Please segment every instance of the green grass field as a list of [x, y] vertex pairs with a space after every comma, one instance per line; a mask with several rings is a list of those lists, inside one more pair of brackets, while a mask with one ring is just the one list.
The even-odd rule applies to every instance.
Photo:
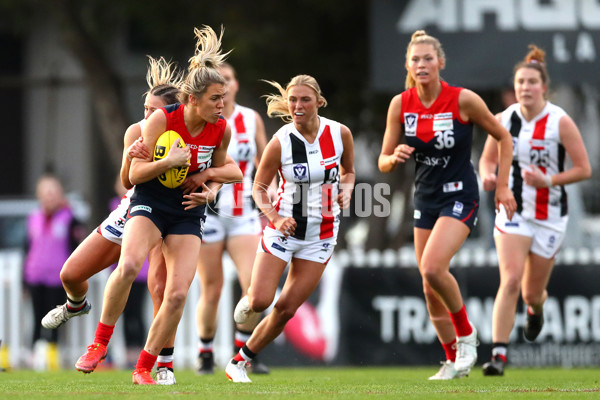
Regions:
[[365, 398], [388, 399], [451, 399], [476, 398], [495, 399], [546, 398], [573, 399], [600, 398], [600, 368], [574, 369], [509, 369], [504, 377], [484, 377], [478, 367], [467, 378], [444, 382], [431, 382], [426, 379], [435, 372], [435, 368], [275, 368], [270, 375], [250, 375], [253, 384], [232, 384], [219, 369], [214, 376], [198, 376], [192, 371], [176, 371], [178, 384], [174, 386], [134, 386], [131, 382], [131, 371], [115, 371], [105, 370], [86, 375], [74, 371], [46, 372], [42, 373], [24, 370], [0, 372], [0, 399], [20, 400], [55, 399], [103, 399], [107, 397], [122, 399], [333, 399], [361, 399]]

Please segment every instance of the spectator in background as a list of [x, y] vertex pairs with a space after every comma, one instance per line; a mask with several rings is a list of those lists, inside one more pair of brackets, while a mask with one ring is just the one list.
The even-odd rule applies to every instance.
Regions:
[[64, 294], [60, 277], [60, 271], [65, 261], [85, 236], [85, 229], [75, 217], [72, 210], [64, 196], [63, 186], [57, 177], [46, 173], [37, 182], [36, 195], [39, 202], [39, 208], [35, 209], [27, 218], [27, 251], [24, 268], [24, 280], [32, 301], [34, 316], [33, 327], [34, 357], [34, 366], [38, 369], [46, 369], [55, 370], [59, 368], [59, 361], [57, 344], [58, 336], [58, 331], [45, 329], [37, 322], [56, 304], [62, 302]]
[[446, 360], [439, 371], [429, 380], [449, 380], [468, 375], [477, 360], [477, 331], [469, 320], [458, 283], [449, 270], [450, 261], [465, 241], [476, 223], [479, 201], [477, 178], [470, 160], [474, 123], [485, 129], [500, 147], [499, 157], [498, 188], [495, 199], [496, 207], [503, 203], [509, 220], [516, 207], [515, 200], [508, 186], [509, 171], [512, 158], [512, 143], [510, 134], [494, 117], [480, 97], [468, 89], [451, 86], [440, 78], [440, 72], [445, 66], [445, 55], [439, 40], [419, 30], [413, 34], [406, 53], [406, 90], [392, 99], [388, 111], [385, 133], [378, 165], [381, 172], [388, 173], [411, 157], [415, 158], [414, 231], [415, 251], [430, 319], [446, 354]]
[[[511, 221], [502, 207], [496, 216], [494, 234], [499, 263], [500, 284], [494, 304], [492, 328], [493, 347], [491, 360], [483, 365], [483, 373], [487, 376], [502, 376], [507, 359], [507, 351], [510, 334], [513, 328], [519, 293], [528, 307], [524, 335], [528, 341], [536, 340], [543, 326], [543, 306], [548, 294], [546, 290], [557, 254], [565, 237], [568, 218], [566, 185], [591, 177], [591, 169], [584, 143], [578, 128], [565, 111], [547, 100], [549, 77], [545, 62], [545, 52], [532, 44], [529, 53], [514, 69], [514, 90], [517, 101], [496, 117], [511, 132], [514, 144], [510, 183], [517, 202], [516, 212]], [[498, 163], [498, 149], [488, 138], [481, 157], [479, 167], [484, 190], [495, 190], [497, 183], [496, 170]], [[565, 155], [569, 156], [573, 164], [572, 168], [565, 169]]]

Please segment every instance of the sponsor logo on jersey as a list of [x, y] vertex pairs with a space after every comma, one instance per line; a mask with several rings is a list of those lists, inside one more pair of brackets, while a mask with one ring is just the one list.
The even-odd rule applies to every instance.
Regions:
[[307, 166], [304, 164], [297, 164], [293, 166], [293, 170], [294, 178], [297, 180], [305, 180], [307, 177]]
[[209, 152], [213, 150], [216, 146], [206, 146], [194, 144], [187, 144], [187, 146], [191, 149], [198, 149], [198, 151], [207, 152]]
[[325, 159], [324, 160], [325, 163], [329, 165], [330, 164], [337, 162], [340, 158], [340, 156], [339, 155], [335, 155], [335, 156]]
[[452, 113], [444, 113], [442, 114], [435, 114], [433, 124], [433, 130], [436, 131], [441, 131], [452, 130], [453, 126]]
[[285, 252], [286, 250], [285, 248], [277, 243], [273, 243], [272, 242], [271, 247], [282, 252]]
[[110, 225], [106, 225], [108, 226], [105, 226], [106, 231], [107, 231], [113, 235], [117, 237], [121, 237], [123, 233], [114, 227]]
[[212, 151], [207, 151], [209, 152], [203, 151], [198, 151], [197, 156], [197, 163], [200, 164], [205, 163], [212, 158]]
[[312, 150], [308, 152], [309, 155], [316, 154], [320, 151], [318, 150]]
[[443, 184], [443, 192], [446, 193], [460, 191], [463, 189], [463, 183], [462, 181], [458, 181], [456, 182], [448, 182]]
[[421, 219], [421, 211], [419, 210], [414, 210], [413, 218], [416, 219]]
[[416, 113], [404, 113], [405, 129], [405, 135], [408, 136], [416, 136], [417, 128], [418, 114]]
[[139, 205], [131, 208], [130, 213], [133, 213], [138, 211], [142, 211], [150, 213], [152, 213], [152, 208], [148, 206], [143, 205]]
[[509, 221], [505, 222], [505, 227], [519, 227], [519, 222], [514, 222]]
[[428, 156], [422, 153], [415, 153], [415, 161], [429, 166], [441, 166], [445, 169], [447, 167], [450, 160], [451, 160], [451, 156], [436, 157], [432, 156]]
[[463, 213], [464, 205], [462, 202], [456, 201], [455, 202], [452, 212], [454, 215], [459, 216]]
[[545, 149], [548, 144], [548, 141], [541, 139], [531, 139], [529, 142], [530, 145], [533, 150], [541, 150]]

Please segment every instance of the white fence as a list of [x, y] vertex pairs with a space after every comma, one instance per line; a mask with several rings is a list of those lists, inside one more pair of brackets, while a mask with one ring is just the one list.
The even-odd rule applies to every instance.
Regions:
[[[2, 355], [9, 360], [0, 360], [6, 363], [12, 368], [25, 368], [31, 366], [32, 348], [31, 340], [33, 329], [32, 308], [28, 297], [24, 295], [22, 283], [22, 271], [23, 255], [21, 251], [0, 251], [0, 340], [2, 340]], [[74, 318], [62, 327], [59, 337], [60, 360], [62, 368], [71, 368], [93, 339], [95, 329], [100, 317], [104, 287], [111, 270], [106, 270], [90, 279], [88, 297], [92, 304], [92, 309], [89, 315]], [[225, 256], [223, 261], [225, 278], [219, 309], [217, 336], [215, 340], [215, 356], [217, 365], [224, 365], [232, 355], [233, 347], [233, 284], [238, 277], [230, 257]], [[176, 337], [174, 363], [176, 368], [191, 368], [196, 365], [198, 340], [195, 311], [200, 291], [198, 282], [196, 277], [189, 291], [188, 298]], [[121, 321], [118, 321], [109, 349], [114, 367], [122, 368], [126, 366], [126, 349]], [[152, 304], [149, 296], [143, 310], [147, 328], [152, 321]]]

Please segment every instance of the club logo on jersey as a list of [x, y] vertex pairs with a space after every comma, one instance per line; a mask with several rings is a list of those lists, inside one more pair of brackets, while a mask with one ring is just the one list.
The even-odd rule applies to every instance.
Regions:
[[297, 164], [293, 166], [293, 171], [294, 177], [297, 181], [301, 181], [307, 179], [307, 166], [304, 164]]
[[464, 208], [464, 204], [462, 202], [456, 201], [453, 208], [452, 213], [456, 216], [460, 216], [462, 213]]
[[417, 128], [418, 114], [416, 113], [404, 113], [405, 129], [405, 135], [408, 136], [416, 136]]

